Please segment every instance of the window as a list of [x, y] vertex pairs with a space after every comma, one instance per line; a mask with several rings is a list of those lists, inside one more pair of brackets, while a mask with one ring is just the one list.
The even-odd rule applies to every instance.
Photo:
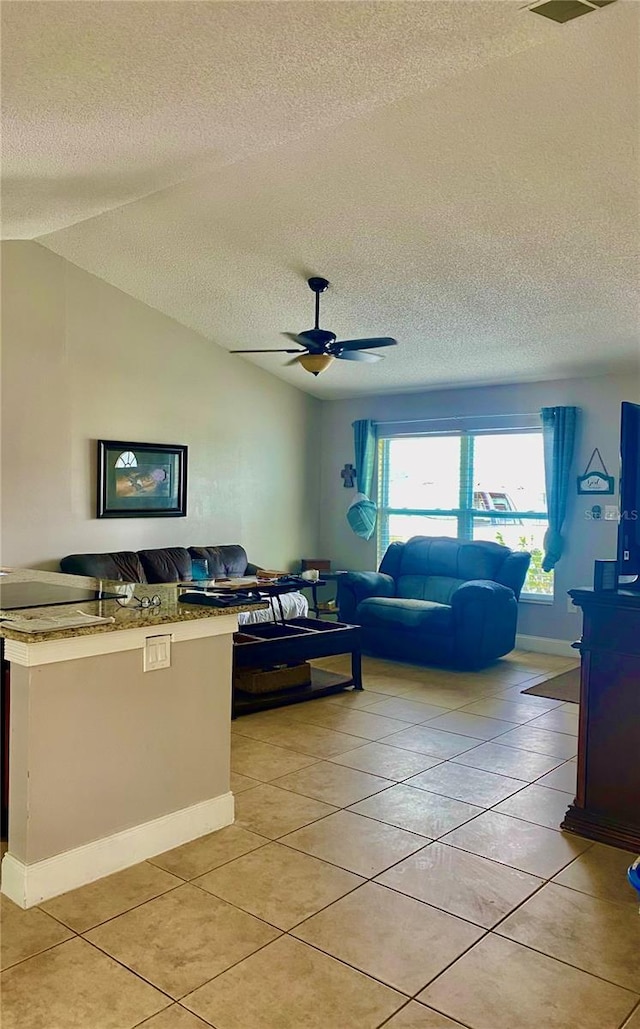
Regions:
[[542, 572], [542, 544], [547, 525], [542, 430], [457, 432], [379, 439], [378, 486], [379, 490], [378, 549], [380, 560], [390, 542], [403, 541], [415, 535], [438, 535], [499, 542], [514, 549], [529, 550], [533, 556], [522, 593], [528, 597], [553, 597], [553, 573]]
[[114, 466], [116, 468], [137, 467], [137, 459], [135, 454], [129, 450], [121, 453], [117, 459]]

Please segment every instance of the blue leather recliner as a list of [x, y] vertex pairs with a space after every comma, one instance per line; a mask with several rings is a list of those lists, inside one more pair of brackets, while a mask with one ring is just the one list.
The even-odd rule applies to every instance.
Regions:
[[340, 622], [362, 625], [362, 647], [370, 653], [421, 664], [435, 664], [474, 669], [487, 665], [514, 649], [517, 623], [517, 603], [532, 555], [491, 542], [458, 540], [453, 538], [416, 536], [404, 543], [392, 542], [384, 556], [378, 572], [348, 572], [338, 577], [337, 596]]

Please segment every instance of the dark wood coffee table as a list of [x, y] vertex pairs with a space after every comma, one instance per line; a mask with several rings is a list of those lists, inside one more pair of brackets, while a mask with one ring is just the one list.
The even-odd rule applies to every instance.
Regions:
[[294, 666], [310, 660], [347, 653], [351, 655], [351, 674], [340, 674], [317, 668], [311, 668], [311, 683], [268, 693], [247, 693], [233, 687], [232, 717], [242, 714], [290, 704], [337, 692], [351, 687], [362, 691], [360, 626], [343, 623], [327, 622], [312, 618], [295, 618], [280, 624], [262, 623], [244, 626], [234, 637], [233, 656], [234, 672], [252, 670], [268, 670], [280, 666]]

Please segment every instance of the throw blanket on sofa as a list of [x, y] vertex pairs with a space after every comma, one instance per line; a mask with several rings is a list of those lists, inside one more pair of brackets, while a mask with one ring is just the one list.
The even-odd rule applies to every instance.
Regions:
[[[283, 595], [279, 598], [282, 605], [283, 616], [287, 620], [299, 617], [307, 617], [309, 608], [308, 602], [305, 596], [297, 591]], [[238, 618], [239, 625], [252, 624], [275, 621], [271, 604], [268, 609], [260, 609], [239, 613]], [[280, 608], [276, 598], [274, 604], [279, 620]]]

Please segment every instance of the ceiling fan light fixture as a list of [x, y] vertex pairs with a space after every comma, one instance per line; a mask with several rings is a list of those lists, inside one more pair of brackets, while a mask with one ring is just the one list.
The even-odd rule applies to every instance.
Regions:
[[303, 354], [298, 359], [298, 363], [307, 371], [316, 376], [325, 371], [334, 361], [334, 356], [327, 354]]

